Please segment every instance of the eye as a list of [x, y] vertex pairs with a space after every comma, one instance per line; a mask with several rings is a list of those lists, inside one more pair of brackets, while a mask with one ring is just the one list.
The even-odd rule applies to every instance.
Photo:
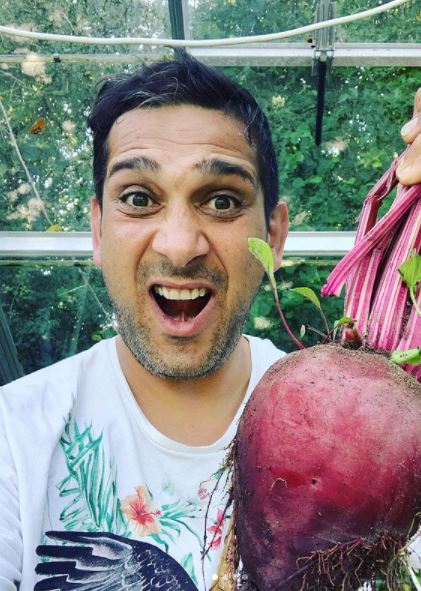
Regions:
[[227, 213], [232, 213], [237, 211], [240, 207], [241, 203], [239, 199], [231, 195], [227, 194], [219, 194], [210, 199], [207, 203], [208, 208], [222, 214]]
[[148, 208], [152, 207], [155, 203], [153, 199], [149, 194], [144, 191], [139, 190], [137, 191], [132, 191], [121, 196], [121, 200], [126, 204], [132, 207], [139, 208]]

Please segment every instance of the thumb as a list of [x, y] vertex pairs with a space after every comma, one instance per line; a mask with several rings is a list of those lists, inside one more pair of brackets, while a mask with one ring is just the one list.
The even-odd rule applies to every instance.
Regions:
[[421, 88], [419, 88], [415, 94], [413, 112], [413, 118], [402, 127], [401, 132], [402, 139], [407, 143], [412, 143], [421, 131]]

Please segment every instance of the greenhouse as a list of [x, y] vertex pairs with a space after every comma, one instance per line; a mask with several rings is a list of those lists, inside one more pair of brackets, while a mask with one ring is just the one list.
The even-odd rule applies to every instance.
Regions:
[[[421, 492], [421, 346], [421, 171], [421, 15], [421, 4], [413, 0], [136, 0], [8, 0], [0, 6], [0, 387], [50, 367], [73, 403], [44, 401], [42, 412], [23, 397], [21, 406], [38, 420], [50, 404], [63, 419], [60, 432], [47, 420], [57, 440], [47, 460], [33, 433], [27, 437], [41, 457], [37, 512], [48, 515], [55, 489], [59, 498], [48, 518], [25, 527], [25, 507], [18, 526], [15, 504], [3, 522], [24, 541], [3, 541], [0, 515], [0, 590], [82, 589], [96, 591], [128, 588], [103, 574], [113, 561], [126, 560], [136, 589], [200, 591], [365, 591], [421, 590], [421, 543], [410, 543], [420, 525]], [[250, 457], [252, 475], [266, 462], [248, 441], [259, 445], [271, 423], [284, 433], [304, 419], [293, 414], [277, 422], [272, 405], [259, 415], [259, 427], [242, 419], [235, 451], [224, 457], [254, 386], [253, 354], [238, 349], [242, 332], [254, 343], [266, 342], [261, 377], [280, 354], [304, 350], [305, 354], [319, 344], [377, 351], [412, 382], [404, 387], [416, 393], [409, 413], [403, 413], [409, 394], [383, 405], [383, 390], [391, 386], [373, 361], [356, 370], [379, 388], [368, 405], [355, 387], [360, 412], [343, 406], [333, 422], [339, 425], [348, 412], [353, 422], [342, 429], [359, 442], [359, 431], [374, 424], [369, 450], [360, 445], [351, 451], [334, 427], [334, 442], [323, 453], [340, 472], [350, 458], [367, 457], [367, 466], [355, 468], [352, 488], [335, 473], [331, 480], [340, 490], [314, 510], [318, 491], [332, 476], [317, 455], [319, 436], [309, 431], [299, 442], [273, 438], [285, 457], [307, 456], [299, 450], [314, 447], [314, 455], [302, 469], [314, 495], [299, 502], [291, 491], [302, 490], [294, 465], [254, 485], [245, 467]], [[123, 408], [145, 426], [145, 445], [167, 446], [169, 462], [193, 448], [203, 448], [203, 466], [169, 473], [197, 480], [195, 495], [177, 496], [178, 480], [156, 480], [131, 482], [122, 458], [134, 465], [131, 448], [139, 444], [129, 425], [127, 439], [116, 435], [109, 416], [102, 426], [77, 413], [79, 384], [85, 380], [71, 369], [72, 359], [87, 359], [122, 338], [113, 361], [96, 370], [106, 391], [110, 366], [118, 363], [126, 398], [117, 399], [116, 425]], [[180, 384], [217, 376], [235, 360], [248, 377], [223, 377], [236, 394], [229, 409], [220, 407], [222, 430], [214, 419], [205, 420], [197, 400], [157, 398], [174, 420], [162, 419], [156, 402], [138, 393], [139, 367], [157, 379], [171, 382], [179, 397]], [[145, 99], [122, 109], [111, 101], [128, 83], [164, 62], [188, 64], [210, 83], [199, 99], [186, 100], [180, 75], [173, 73], [174, 98]], [[234, 179], [226, 187], [207, 180], [190, 194], [191, 208], [171, 223], [175, 243], [189, 223], [197, 252], [184, 265], [163, 238], [173, 199], [154, 187], [168, 174], [175, 187], [187, 187], [199, 175]], [[293, 541], [311, 536], [293, 528], [307, 519], [317, 546], [279, 542], [268, 514], [255, 511], [255, 501], [275, 490], [290, 513], [279, 518]], [[137, 166], [152, 183], [113, 200], [105, 193], [113, 175], [134, 179]], [[131, 159], [121, 160], [125, 148], [158, 131], [162, 160], [150, 158], [156, 144]], [[329, 432], [330, 403], [310, 400], [302, 405], [322, 431]], [[187, 177], [177, 170], [187, 159], [183, 133], [192, 128], [199, 156]], [[0, 466], [12, 483], [4, 498], [0, 481], [0, 506], [8, 503], [23, 478], [0, 455]], [[263, 169], [270, 169], [271, 147], [273, 142], [272, 179], [279, 178], [279, 193], [269, 213]], [[220, 83], [218, 76], [233, 81], [232, 96], [224, 103], [204, 96]], [[14, 425], [0, 422], [0, 445], [21, 457], [12, 444]], [[213, 450], [215, 441], [223, 442], [214, 471], [205, 477], [205, 455]], [[127, 306], [134, 274], [137, 284], [139, 329]], [[196, 367], [192, 360], [205, 336], [214, 344], [202, 352], [214, 361]], [[180, 353], [180, 372], [167, 373], [170, 346]], [[159, 363], [133, 351], [153, 340]], [[247, 104], [247, 90], [260, 106], [249, 119], [237, 102]], [[248, 154], [245, 168], [238, 160], [215, 158], [208, 145], [213, 145], [217, 154]], [[235, 511], [263, 523], [256, 535]], [[354, 388], [352, 377], [338, 379], [338, 394]], [[109, 127], [101, 92], [117, 113]], [[46, 463], [60, 451], [66, 461], [56, 470]], [[149, 246], [142, 247], [135, 225], [151, 235]], [[135, 247], [149, 263], [132, 268]], [[133, 213], [140, 197], [148, 202], [148, 213]], [[37, 550], [25, 555], [28, 527]], [[154, 548], [146, 567], [140, 542]], [[346, 503], [365, 497], [354, 516]], [[317, 370], [319, 362], [308, 360], [302, 374]], [[260, 225], [251, 216], [261, 198]], [[332, 529], [316, 529], [321, 514]], [[213, 192], [206, 204], [201, 196], [208, 184]], [[153, 284], [153, 273], [173, 277]], [[169, 578], [152, 581], [161, 567]], [[225, 329], [230, 338], [225, 345], [217, 333]], [[110, 453], [121, 444], [120, 463]], [[289, 562], [305, 565], [292, 573]], [[264, 140], [267, 119], [272, 139]], [[120, 217], [126, 220], [110, 239]], [[203, 128], [194, 123], [200, 110]], [[15, 438], [27, 427], [18, 423]], [[242, 486], [231, 484], [232, 471]], [[219, 130], [226, 118], [226, 138]], [[322, 360], [334, 370], [336, 361]], [[391, 417], [401, 428], [390, 427]], [[332, 456], [338, 447], [345, 455]]]

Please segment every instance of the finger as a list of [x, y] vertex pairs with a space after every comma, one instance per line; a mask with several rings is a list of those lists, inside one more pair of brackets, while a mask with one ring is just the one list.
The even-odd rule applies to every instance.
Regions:
[[412, 143], [416, 137], [421, 131], [421, 88], [419, 88], [415, 95], [413, 109], [413, 118], [402, 127], [401, 132], [402, 139], [407, 143]]
[[415, 96], [414, 101], [413, 115], [414, 117], [419, 113], [421, 112], [421, 86], [417, 91]]
[[411, 185], [421, 183], [421, 135], [418, 135], [406, 153], [404, 159], [397, 168], [396, 174], [400, 183], [404, 185]]
[[421, 131], [421, 112], [403, 126], [401, 130], [401, 135], [403, 140], [407, 143], [412, 143]]

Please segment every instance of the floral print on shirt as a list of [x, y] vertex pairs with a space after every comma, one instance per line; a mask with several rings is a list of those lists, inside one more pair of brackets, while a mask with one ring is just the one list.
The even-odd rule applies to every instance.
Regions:
[[[209, 509], [213, 494], [220, 485], [225, 470], [221, 468], [206, 481], [200, 483], [195, 496], [188, 500], [177, 499], [175, 488], [167, 481], [162, 484], [160, 498], [169, 500], [169, 502], [157, 504], [151, 491], [143, 484], [135, 484], [132, 493], [120, 499], [117, 493], [117, 475], [114, 459], [107, 458], [103, 446], [103, 433], [96, 437], [91, 424], [81, 429], [75, 420], [69, 416], [60, 443], [65, 457], [68, 473], [57, 486], [60, 496], [69, 500], [59, 517], [66, 531], [108, 532], [135, 540], [151, 539], [168, 553], [171, 544], [176, 544], [183, 530], [192, 535], [192, 543], [198, 544], [201, 557], [209, 558], [210, 551], [219, 550], [222, 540], [224, 521], [229, 518], [223, 507], [212, 507], [212, 514], [216, 509], [216, 516], [212, 521]], [[181, 563], [196, 585], [198, 584], [191, 553], [183, 557]], [[194, 519], [205, 519], [205, 531], [194, 529]]]

